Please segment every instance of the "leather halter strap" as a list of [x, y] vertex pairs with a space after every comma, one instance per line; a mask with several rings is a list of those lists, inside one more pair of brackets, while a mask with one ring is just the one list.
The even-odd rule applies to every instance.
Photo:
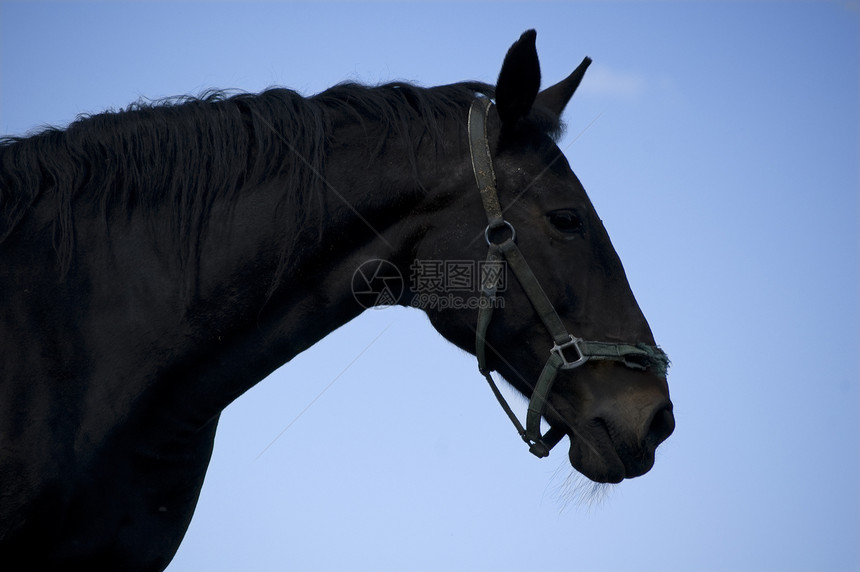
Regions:
[[[566, 431], [559, 427], [551, 427], [546, 434], [541, 434], [540, 423], [546, 409], [550, 393], [559, 370], [576, 368], [591, 360], [613, 360], [635, 369], [652, 369], [659, 375], [665, 376], [669, 363], [668, 357], [660, 348], [643, 344], [637, 344], [585, 341], [570, 334], [517, 246], [515, 229], [504, 217], [500, 206], [486, 128], [486, 118], [492, 103], [487, 98], [477, 98], [469, 109], [468, 126], [471, 159], [474, 173], [488, 220], [485, 236], [489, 249], [481, 280], [481, 296], [476, 331], [476, 354], [479, 370], [485, 377], [500, 404], [533, 454], [539, 457], [548, 456], [550, 449], [562, 439]], [[503, 265], [507, 262], [553, 340], [549, 356], [530, 397], [525, 429], [499, 390], [486, 363], [486, 334], [491, 321]], [[490, 235], [504, 232], [506, 237], [495, 243]]]

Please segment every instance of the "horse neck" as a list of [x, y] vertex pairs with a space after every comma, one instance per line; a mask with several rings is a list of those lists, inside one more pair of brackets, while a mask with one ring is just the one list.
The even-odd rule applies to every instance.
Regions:
[[[30, 426], [28, 413], [46, 407], [45, 398], [53, 399], [51, 422], [36, 427], [63, 427], [70, 441], [99, 445], [120, 423], [143, 438], [178, 441], [211, 424], [225, 406], [275, 369], [364, 310], [352, 297], [351, 277], [362, 261], [385, 258], [407, 269], [427, 228], [444, 227], [457, 194], [453, 190], [471, 177], [466, 149], [412, 148], [405, 137], [392, 136], [366, 144], [370, 121], [360, 124], [347, 114], [333, 119], [324, 171], [311, 173], [322, 181], [314, 188], [297, 188], [296, 178], [282, 169], [196, 206], [195, 217], [181, 211], [199, 195], [158, 203], [98, 194], [87, 188], [76, 194], [33, 193], [33, 203], [13, 233], [0, 242], [0, 302], [1, 378], [18, 386], [19, 396], [0, 405], [0, 428]], [[167, 180], [171, 170], [183, 172], [184, 180], [205, 187], [213, 178], [201, 179], [181, 164], [149, 165]], [[66, 272], [56, 270], [57, 238], [73, 253]], [[286, 144], [285, 156], [297, 149]]]
[[[318, 186], [313, 189], [291, 189], [286, 192], [311, 192], [303, 201], [301, 223], [295, 224], [295, 213], [284, 208], [285, 179], [279, 178], [242, 193], [242, 201], [225, 207], [230, 224], [212, 226], [202, 249], [196, 322], [206, 322], [211, 333], [200, 340], [205, 347], [218, 347], [220, 359], [201, 365], [201, 377], [224, 387], [209, 393], [213, 400], [207, 411], [219, 409], [269, 373], [363, 311], [353, 296], [351, 285], [354, 273], [366, 260], [383, 259], [407, 269], [424, 234], [453, 202], [452, 181], [470, 175], [467, 160], [459, 151], [427, 145], [415, 150], [407, 139], [393, 134], [382, 143], [370, 146], [365, 142], [370, 124], [334, 120], [338, 127], [328, 138], [336, 142], [328, 152]], [[231, 308], [233, 315], [225, 321], [225, 308]]]

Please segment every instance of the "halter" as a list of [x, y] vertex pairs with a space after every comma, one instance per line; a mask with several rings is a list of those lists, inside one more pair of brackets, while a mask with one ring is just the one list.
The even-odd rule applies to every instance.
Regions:
[[[541, 434], [540, 423], [546, 409], [549, 394], [559, 371], [574, 369], [591, 360], [608, 360], [620, 362], [630, 368], [642, 370], [653, 369], [658, 375], [665, 376], [669, 362], [668, 357], [660, 348], [640, 343], [634, 344], [585, 341], [570, 334], [516, 244], [516, 233], [512, 224], [504, 219], [498, 198], [492, 161], [486, 129], [486, 118], [492, 104], [488, 99], [478, 98], [471, 105], [468, 118], [468, 129], [472, 165], [488, 221], [484, 235], [489, 248], [485, 269], [481, 277], [481, 296], [476, 331], [476, 353], [479, 370], [485, 377], [500, 404], [533, 454], [540, 458], [545, 457], [565, 434], [563, 428], [551, 427], [546, 434]], [[530, 398], [525, 429], [498, 389], [486, 364], [486, 333], [492, 317], [503, 261], [509, 265], [553, 340], [553, 345], [549, 350], [549, 356]], [[495, 243], [490, 234], [497, 230], [507, 235], [503, 240]]]

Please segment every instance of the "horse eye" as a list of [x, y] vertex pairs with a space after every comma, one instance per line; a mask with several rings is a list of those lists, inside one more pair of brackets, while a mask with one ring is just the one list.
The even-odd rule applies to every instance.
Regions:
[[582, 221], [575, 211], [571, 210], [558, 210], [548, 214], [549, 222], [559, 231], [566, 234], [577, 234], [582, 232], [583, 226]]

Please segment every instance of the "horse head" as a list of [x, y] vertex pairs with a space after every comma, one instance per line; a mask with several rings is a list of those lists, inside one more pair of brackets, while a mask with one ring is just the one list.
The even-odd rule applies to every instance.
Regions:
[[[417, 291], [411, 291], [412, 306], [423, 306], [435, 328], [447, 339], [478, 356], [479, 365], [533, 453], [543, 457], [564, 434], [570, 438], [569, 459], [574, 468], [596, 482], [615, 482], [645, 474], [653, 465], [656, 447], [672, 433], [675, 424], [666, 378], [667, 357], [656, 345], [650, 328], [633, 295], [620, 260], [591, 201], [553, 138], [560, 131], [561, 115], [591, 61], [587, 58], [568, 78], [540, 92], [540, 71], [533, 31], [528, 31], [508, 50], [495, 89], [495, 104], [481, 97], [472, 107], [469, 120], [471, 167], [452, 170], [449, 185], [453, 192], [443, 224], [426, 232], [417, 250], [416, 258], [450, 261], [473, 260], [479, 270], [471, 304], [463, 299], [458, 312], [449, 304], [417, 304]], [[489, 371], [496, 371], [531, 401], [526, 428], [517, 421], [496, 389]], [[548, 435], [540, 435], [541, 416], [552, 427]]]

